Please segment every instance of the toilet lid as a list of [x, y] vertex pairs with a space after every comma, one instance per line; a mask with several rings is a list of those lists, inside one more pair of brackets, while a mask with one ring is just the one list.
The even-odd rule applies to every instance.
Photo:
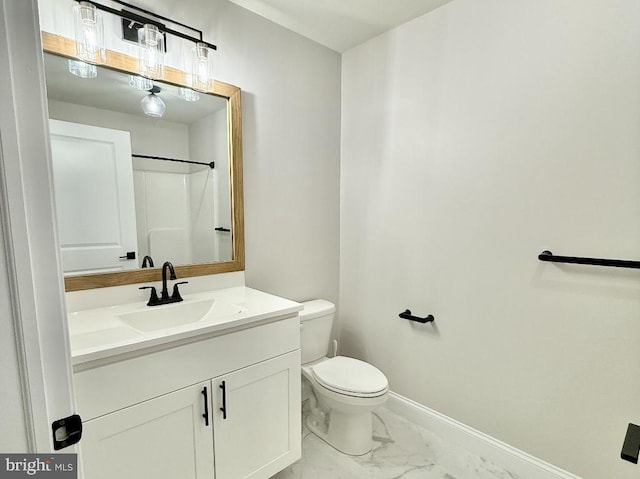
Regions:
[[353, 358], [338, 356], [313, 366], [312, 371], [314, 378], [323, 386], [340, 393], [363, 395], [371, 395], [377, 393], [381, 393], [387, 389], [388, 383], [386, 376], [379, 370], [370, 364]]

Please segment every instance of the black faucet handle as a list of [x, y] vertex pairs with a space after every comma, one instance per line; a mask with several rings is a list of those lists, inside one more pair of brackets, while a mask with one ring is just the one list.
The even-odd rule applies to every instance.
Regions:
[[153, 286], [142, 286], [144, 287], [139, 287], [140, 290], [149, 289], [151, 289], [151, 293], [150, 298], [147, 304], [148, 306], [152, 306], [157, 304], [159, 303], [159, 299], [157, 295], [157, 291], [155, 287]]
[[173, 284], [173, 290], [171, 298], [173, 302], [178, 302], [184, 300], [181, 296], [179, 291], [178, 286], [182, 284], [188, 284], [188, 281], [183, 281], [179, 282]]

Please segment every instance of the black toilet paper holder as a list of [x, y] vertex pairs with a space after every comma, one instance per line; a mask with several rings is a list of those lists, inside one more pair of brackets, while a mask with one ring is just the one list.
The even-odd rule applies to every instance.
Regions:
[[425, 323], [432, 322], [435, 320], [434, 316], [430, 314], [427, 316], [423, 318], [412, 315], [411, 311], [407, 308], [405, 311], [399, 314], [400, 318], [421, 323]]

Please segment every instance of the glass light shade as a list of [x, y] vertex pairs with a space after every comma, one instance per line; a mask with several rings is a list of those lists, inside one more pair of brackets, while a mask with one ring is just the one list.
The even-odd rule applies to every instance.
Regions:
[[200, 97], [198, 92], [188, 88], [181, 88], [183, 87], [179, 88], [179, 97], [184, 100], [190, 102], [198, 101]]
[[213, 80], [213, 52], [206, 44], [198, 42], [192, 51], [193, 57], [192, 61], [191, 82], [192, 89], [203, 92], [207, 92], [211, 89]]
[[133, 89], [144, 91], [148, 91], [152, 89], [154, 85], [152, 80], [139, 76], [133, 75], [129, 75], [129, 84]]
[[81, 2], [73, 8], [74, 24], [76, 47], [76, 55], [82, 61], [94, 64], [103, 64], [106, 60], [106, 51], [104, 45], [104, 34], [102, 18], [97, 9], [93, 4], [86, 2]]
[[88, 79], [97, 77], [97, 67], [94, 65], [79, 61], [72, 60], [68, 60], [68, 68], [69, 72], [78, 77]]
[[144, 113], [149, 116], [158, 118], [163, 116], [166, 109], [166, 106], [162, 99], [157, 96], [152, 92], [141, 100], [141, 107]]
[[139, 72], [141, 76], [153, 79], [162, 79], [164, 76], [165, 51], [164, 46], [164, 36], [155, 25], [146, 24], [138, 30], [138, 34], [139, 54], [138, 58], [139, 62]]

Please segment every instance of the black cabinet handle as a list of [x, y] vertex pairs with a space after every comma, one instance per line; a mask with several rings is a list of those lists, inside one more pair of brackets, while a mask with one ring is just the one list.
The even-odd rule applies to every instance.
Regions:
[[122, 256], [119, 256], [119, 259], [133, 260], [136, 259], [136, 255], [135, 251], [130, 251], [132, 252], [127, 252], [126, 255]]
[[207, 387], [204, 387], [201, 393], [204, 397], [204, 413], [201, 415], [204, 417], [205, 421], [205, 426], [209, 426], [209, 421], [208, 400], [208, 392]]
[[406, 309], [405, 311], [399, 314], [400, 318], [421, 323], [433, 322], [436, 319], [431, 315], [429, 315], [423, 318], [418, 317], [413, 315], [409, 309]]
[[222, 407], [220, 408], [220, 412], [221, 410], [223, 414], [223, 419], [227, 419], [226, 402], [226, 382], [224, 381], [223, 380], [219, 387], [221, 388], [222, 392]]

